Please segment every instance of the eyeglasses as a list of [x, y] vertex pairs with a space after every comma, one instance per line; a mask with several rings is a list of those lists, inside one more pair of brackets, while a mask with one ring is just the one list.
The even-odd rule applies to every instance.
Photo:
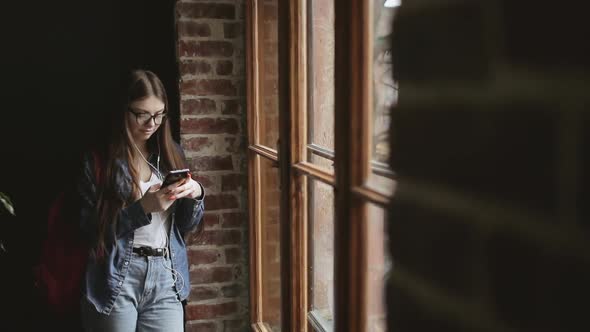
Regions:
[[155, 125], [160, 125], [166, 117], [166, 112], [163, 112], [152, 115], [150, 113], [146, 112], [137, 112], [130, 108], [129, 107], [129, 112], [133, 114], [135, 116], [136, 120], [139, 125], [147, 125], [153, 119]]

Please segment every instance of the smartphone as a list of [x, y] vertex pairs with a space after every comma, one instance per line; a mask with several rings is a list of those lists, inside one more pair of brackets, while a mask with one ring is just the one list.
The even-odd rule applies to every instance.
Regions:
[[168, 173], [165, 178], [162, 184], [162, 187], [164, 187], [179, 181], [188, 177], [189, 177], [190, 170], [188, 169], [181, 169], [177, 170], [173, 170]]

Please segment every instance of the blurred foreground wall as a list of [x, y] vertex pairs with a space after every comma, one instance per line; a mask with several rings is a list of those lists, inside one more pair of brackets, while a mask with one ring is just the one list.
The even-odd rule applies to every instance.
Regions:
[[389, 280], [389, 330], [397, 332], [416, 331], [590, 331], [590, 322], [587, 318], [587, 302], [590, 297], [590, 246], [588, 233], [589, 141], [588, 118], [590, 53], [587, 43], [589, 34], [581, 1], [403, 1], [395, 21], [393, 41], [394, 77], [399, 83], [399, 103], [392, 112], [392, 164], [399, 177], [399, 186], [391, 207], [389, 227], [394, 268]]

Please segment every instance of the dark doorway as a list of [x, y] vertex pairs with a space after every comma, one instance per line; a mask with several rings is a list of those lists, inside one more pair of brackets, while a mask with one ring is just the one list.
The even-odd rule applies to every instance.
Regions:
[[80, 2], [76, 1], [3, 3], [1, 11], [2, 49], [1, 62], [3, 66], [2, 109], [0, 121], [0, 191], [10, 195], [15, 205], [16, 217], [7, 225], [2, 225], [0, 236], [5, 239], [8, 252], [2, 255], [2, 295], [11, 309], [0, 314], [0, 326], [15, 323], [19, 324], [19, 330], [39, 330], [48, 328], [42, 308], [35, 301], [31, 270], [39, 254], [40, 242], [44, 235], [48, 203], [61, 189], [77, 168], [79, 155], [86, 147], [100, 139], [100, 135], [108, 126], [105, 120], [109, 109], [113, 107], [120, 74], [131, 68], [145, 68], [153, 71], [161, 77], [167, 89], [175, 138], [179, 140], [178, 119], [178, 67], [176, 63], [174, 1], [141, 0]]

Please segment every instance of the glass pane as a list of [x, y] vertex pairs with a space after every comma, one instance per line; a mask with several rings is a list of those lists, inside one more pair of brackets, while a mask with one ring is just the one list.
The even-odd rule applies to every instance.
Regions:
[[390, 271], [392, 264], [392, 260], [389, 254], [388, 247], [387, 227], [385, 209], [373, 204], [368, 204], [367, 211], [367, 237], [365, 240], [368, 246], [367, 255], [368, 268], [367, 275], [367, 332], [386, 332], [385, 282], [385, 276]]
[[310, 264], [311, 272], [310, 276], [311, 298], [311, 303], [312, 311], [324, 322], [328, 324], [324, 327], [328, 329], [332, 325], [334, 314], [334, 279], [333, 275], [334, 265], [334, 192], [331, 186], [309, 178], [308, 182], [309, 198], [309, 211], [308, 215], [310, 223], [310, 238], [308, 242], [310, 246]]
[[388, 132], [391, 120], [390, 110], [397, 102], [398, 97], [397, 82], [393, 81], [391, 56], [392, 54], [391, 35], [393, 31], [393, 21], [397, 7], [385, 7], [392, 1], [378, 0], [374, 0], [374, 20], [373, 25], [374, 29], [373, 50], [373, 94], [374, 98], [373, 117], [373, 136], [372, 159], [378, 162], [387, 164], [389, 161], [389, 137]]
[[308, 149], [308, 161], [318, 166], [323, 169], [332, 173], [334, 173], [334, 161], [314, 153]]
[[376, 168], [373, 162], [373, 171], [370, 175], [368, 181], [368, 186], [383, 194], [388, 196], [392, 196], [395, 192], [396, 182], [392, 177], [392, 173], [387, 166], [387, 172], [380, 172], [384, 168], [377, 166]]
[[273, 149], [277, 150], [278, 140], [278, 75], [278, 0], [265, 0], [260, 2], [258, 9], [259, 21], [258, 29], [259, 43], [258, 49], [259, 55], [259, 87], [260, 91], [259, 98], [260, 107], [259, 112], [259, 143]]
[[279, 221], [280, 215], [280, 200], [279, 177], [278, 168], [272, 167], [273, 162], [265, 158], [259, 157], [261, 190], [260, 194], [262, 208], [260, 212], [261, 218], [261, 243], [262, 253], [261, 257], [262, 277], [262, 294], [263, 321], [270, 327], [272, 331], [280, 331], [281, 315], [281, 285], [280, 262], [280, 225]]
[[392, 53], [391, 37], [396, 8], [400, 5], [401, 1], [381, 0], [374, 0], [373, 23], [373, 100], [372, 129], [373, 133], [372, 140], [372, 160], [371, 167], [373, 171], [369, 180], [371, 186], [387, 194], [393, 194], [393, 186], [392, 173], [389, 169], [390, 146], [389, 141], [389, 129], [391, 122], [391, 112], [398, 99], [398, 87], [392, 76], [392, 63], [391, 59]]
[[308, 2], [309, 13], [308, 20], [308, 37], [309, 43], [308, 56], [309, 100], [308, 123], [308, 143], [312, 143], [329, 150], [334, 151], [334, 55], [335, 39], [334, 16], [334, 0], [314, 0]]

